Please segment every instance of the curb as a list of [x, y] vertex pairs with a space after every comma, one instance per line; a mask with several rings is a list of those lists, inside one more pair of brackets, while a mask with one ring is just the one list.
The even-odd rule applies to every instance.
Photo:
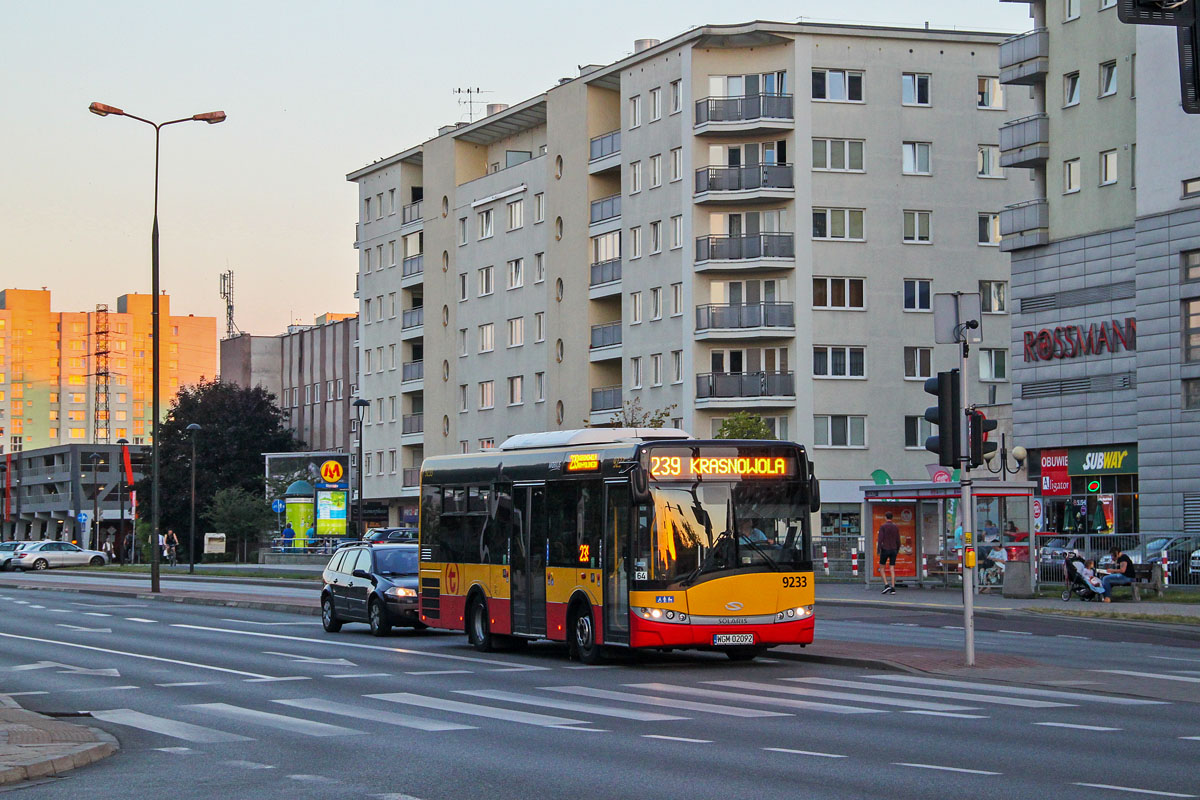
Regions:
[[99, 588], [84, 588], [49, 586], [27, 586], [15, 585], [10, 588], [28, 591], [54, 591], [81, 594], [92, 594], [104, 596], [186, 604], [243, 608], [311, 616], [320, 616], [321, 610], [319, 606], [308, 606], [260, 601], [234, 600], [223, 600], [211, 598], [146, 594]]
[[[83, 743], [64, 743], [53, 756], [40, 752], [0, 769], [0, 787], [21, 782], [60, 775], [103, 759], [116, 753], [120, 748], [117, 739], [110, 734], [95, 727], [74, 725], [89, 732], [95, 741]], [[23, 709], [10, 698], [4, 697], [2, 707], [19, 709], [33, 717], [50, 720], [51, 718]], [[46, 744], [37, 746], [45, 749]]]

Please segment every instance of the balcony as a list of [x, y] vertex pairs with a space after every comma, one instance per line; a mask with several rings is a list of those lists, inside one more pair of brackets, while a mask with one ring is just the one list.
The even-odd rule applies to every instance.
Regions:
[[697, 271], [716, 270], [777, 269], [790, 266], [795, 256], [793, 233], [760, 233], [758, 234], [731, 236], [727, 235], [712, 235], [700, 237], [696, 240], [695, 262]]
[[592, 299], [621, 294], [622, 262], [619, 257], [601, 262], [597, 262], [590, 265], [589, 297]]
[[423, 254], [419, 254], [402, 259], [402, 287], [406, 287], [420, 283], [423, 278], [424, 266]]
[[593, 138], [590, 141], [589, 163], [588, 168], [589, 174], [597, 174], [619, 168], [621, 161], [621, 134], [619, 129]]
[[1049, 240], [1048, 224], [1049, 220], [1048, 203], [1046, 199], [1037, 199], [1007, 206], [1000, 212], [999, 219], [1000, 232], [1002, 236], [1000, 247], [1001, 251], [1009, 251], [1047, 244]]
[[1040, 113], [1006, 123], [1000, 129], [1000, 163], [1002, 167], [1035, 167], [1044, 163], [1049, 157], [1049, 119], [1046, 113]]
[[407, 487], [417, 487], [420, 483], [420, 468], [407, 468], [402, 470], [402, 486]]
[[621, 358], [622, 332], [621, 321], [591, 326], [591, 335], [589, 360], [593, 362]]
[[622, 387], [618, 385], [591, 389], [591, 412], [606, 412], [618, 410], [621, 406]]
[[615, 194], [610, 196], [592, 201], [590, 205], [590, 224], [595, 225], [608, 220], [617, 219], [621, 216], [621, 194]]
[[794, 193], [794, 172], [792, 164], [754, 164], [739, 166], [714, 166], [697, 169], [695, 176], [695, 202], [700, 203], [733, 202], [765, 202], [791, 198]]
[[794, 373], [790, 371], [761, 371], [746, 373], [706, 373], [696, 375], [697, 405], [733, 407], [746, 404], [747, 400], [758, 400], [749, 404], [753, 407], [791, 404], [795, 398]]
[[402, 316], [402, 329], [401, 336], [402, 340], [413, 339], [423, 336], [424, 308], [422, 307], [415, 308], [403, 311]]
[[419, 434], [423, 433], [423, 414], [403, 415], [402, 422], [402, 435]]
[[694, 127], [697, 134], [783, 130], [794, 128], [793, 95], [777, 94], [756, 94], [736, 97], [709, 97], [696, 102]]
[[1049, 67], [1049, 36], [1046, 28], [1038, 28], [1032, 31], [1012, 37], [1001, 43], [999, 53], [1000, 82], [1004, 84], [1021, 85], [1030, 85], [1040, 83], [1045, 80]]
[[422, 201], [417, 201], [413, 203], [402, 207], [402, 225], [407, 225], [411, 223], [422, 221]]
[[423, 370], [423, 361], [413, 361], [411, 362], [406, 362], [402, 364], [402, 382], [418, 381], [423, 380], [424, 371]]
[[794, 304], [790, 302], [767, 302], [755, 304], [709, 304], [696, 306], [696, 340], [723, 339], [746, 339], [790, 336], [794, 334]]

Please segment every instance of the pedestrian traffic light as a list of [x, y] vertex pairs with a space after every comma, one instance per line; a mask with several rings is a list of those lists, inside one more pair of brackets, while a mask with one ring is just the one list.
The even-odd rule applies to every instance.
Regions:
[[940, 465], [953, 468], [958, 465], [961, 455], [961, 433], [962, 415], [959, 380], [959, 369], [941, 372], [925, 381], [924, 391], [937, 397], [937, 405], [926, 409], [924, 417], [927, 421], [938, 426], [939, 434], [928, 437], [925, 443], [925, 449], [938, 455]]
[[987, 441], [988, 433], [996, 429], [998, 424], [996, 420], [988, 420], [982, 412], [977, 410], [971, 410], [969, 414], [969, 462], [971, 469], [981, 466], [986, 456], [996, 451], [997, 443]]

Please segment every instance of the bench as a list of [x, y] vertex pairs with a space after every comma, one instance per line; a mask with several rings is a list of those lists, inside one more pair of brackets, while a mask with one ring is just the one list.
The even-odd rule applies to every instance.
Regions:
[[[1138, 564], [1134, 563], [1133, 568], [1132, 583], [1128, 585], [1132, 592], [1132, 599], [1136, 602], [1140, 602], [1141, 598], [1140, 588], [1145, 586], [1156, 592], [1158, 598], [1164, 595], [1162, 578], [1163, 574], [1161, 563]], [[1120, 588], [1120, 586], [1114, 586], [1113, 590]]]

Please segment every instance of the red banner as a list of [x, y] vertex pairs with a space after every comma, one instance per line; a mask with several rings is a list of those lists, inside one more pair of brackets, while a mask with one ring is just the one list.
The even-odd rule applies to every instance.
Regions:
[[1068, 451], [1064, 449], [1041, 450], [1041, 495], [1046, 496], [1069, 496], [1071, 492], [1071, 485], [1068, 467]]
[[133, 484], [132, 470], [130, 453], [128, 445], [123, 445], [122, 448], [123, 463], [125, 475], [125, 483], [129, 485]]

